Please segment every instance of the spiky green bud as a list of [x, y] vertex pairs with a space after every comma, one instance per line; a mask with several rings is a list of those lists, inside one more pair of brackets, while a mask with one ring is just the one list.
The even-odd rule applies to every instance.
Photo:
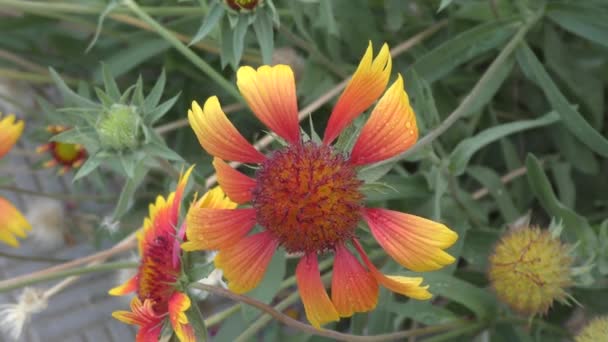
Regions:
[[136, 107], [119, 104], [113, 104], [107, 112], [102, 113], [102, 116], [98, 123], [96, 128], [101, 142], [104, 147], [116, 150], [133, 149], [139, 144], [139, 132], [141, 120]]

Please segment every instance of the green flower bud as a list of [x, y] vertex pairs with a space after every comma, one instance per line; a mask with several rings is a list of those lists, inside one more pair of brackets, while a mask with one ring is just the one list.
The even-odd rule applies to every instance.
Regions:
[[137, 112], [137, 108], [133, 106], [128, 106], [120, 104], [113, 104], [110, 109], [102, 114], [102, 118], [97, 124], [97, 132], [103, 146], [117, 150], [131, 149], [135, 148], [138, 144], [140, 118]]

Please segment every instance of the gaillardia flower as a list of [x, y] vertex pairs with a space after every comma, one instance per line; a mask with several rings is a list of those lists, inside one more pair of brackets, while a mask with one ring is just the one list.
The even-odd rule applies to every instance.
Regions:
[[[48, 152], [52, 158], [42, 164], [46, 168], [59, 167], [59, 174], [63, 174], [71, 169], [78, 168], [83, 164], [87, 157], [87, 153], [85, 149], [82, 145], [78, 144], [51, 141], [43, 145], [42, 145], [37, 148], [37, 153], [42, 154]], [[68, 130], [69, 128], [59, 125], [49, 125], [46, 130], [53, 135], [53, 136]]]
[[524, 226], [516, 229], [503, 236], [496, 246], [494, 254], [490, 256], [489, 279], [498, 297], [506, 304], [514, 310], [526, 315], [545, 314], [555, 300], [566, 302], [568, 295], [564, 289], [572, 284], [572, 278], [570, 272], [572, 260], [568, 253], [568, 248], [557, 238], [553, 237], [549, 230], [542, 230], [537, 227]]
[[[13, 247], [19, 247], [19, 242], [16, 237], [26, 238], [26, 232], [32, 228], [23, 215], [16, 207], [3, 197], [0, 197], [0, 241]], [[0, 158], [7, 154], [21, 135], [24, 129], [24, 122], [16, 119], [15, 115], [9, 115], [2, 118], [2, 114], [0, 112]]]
[[[203, 148], [213, 156], [219, 184], [230, 199], [240, 204], [251, 203], [251, 206], [235, 209], [190, 209], [187, 218], [187, 242], [181, 245], [184, 250], [217, 249], [216, 266], [222, 269], [231, 290], [241, 294], [251, 290], [260, 282], [275, 250], [280, 246], [289, 252], [303, 254], [296, 270], [297, 283], [308, 320], [315, 326], [372, 309], [376, 306], [380, 284], [398, 293], [417, 299], [431, 298], [426, 286], [421, 286], [422, 278], [383, 275], [371, 262], [357, 239], [355, 230], [359, 221], [363, 219], [380, 245], [400, 264], [414, 271], [425, 271], [438, 269], [453, 262], [454, 258], [444, 251], [456, 241], [457, 234], [441, 224], [422, 218], [390, 210], [365, 207], [361, 187], [363, 182], [357, 178], [358, 167], [387, 159], [404, 151], [415, 143], [418, 136], [415, 115], [411, 107], [400, 76], [379, 100], [349, 153], [345, 155], [331, 144], [345, 127], [379, 98], [387, 85], [391, 69], [391, 61], [388, 46], [384, 45], [377, 57], [373, 60], [371, 43], [352, 79], [339, 99], [331, 115], [322, 142], [304, 141], [300, 133], [294, 75], [288, 66], [241, 67], [237, 73], [237, 86], [255, 115], [269, 128], [289, 144], [285, 147], [265, 155], [258, 151], [240, 135], [222, 110], [217, 97], [208, 98], [202, 109], [195, 101], [187, 116]], [[321, 280], [318, 264], [318, 254], [335, 253], [334, 267], [330, 299]], [[230, 167], [224, 160], [260, 164], [254, 179]], [[363, 266], [351, 251], [349, 245], [354, 246], [363, 261]], [[256, 223], [263, 229], [259, 233], [249, 234]]]
[[180, 341], [195, 341], [194, 331], [188, 320], [185, 312], [189, 309], [191, 302], [188, 296], [175, 287], [181, 274], [181, 267], [179, 255], [179, 246], [176, 239], [180, 208], [183, 193], [192, 169], [192, 166], [180, 178], [175, 191], [166, 198], [158, 196], [155, 203], [150, 205], [149, 212], [149, 218], [144, 219], [143, 228], [137, 235], [141, 263], [135, 276], [123, 284], [108, 291], [112, 295], [123, 295], [133, 292], [137, 294], [131, 301], [131, 311], [118, 311], [113, 313], [113, 317], [123, 322], [140, 326], [136, 341], [158, 341], [163, 325], [167, 316], [174, 331]]

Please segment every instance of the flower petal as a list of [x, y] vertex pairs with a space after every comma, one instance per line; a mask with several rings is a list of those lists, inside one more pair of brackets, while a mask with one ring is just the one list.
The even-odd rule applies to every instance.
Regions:
[[423, 300], [430, 299], [433, 295], [427, 290], [429, 286], [420, 286], [424, 278], [418, 277], [392, 276], [385, 275], [378, 270], [369, 259], [361, 245], [357, 240], [353, 240], [353, 244], [359, 253], [362, 259], [373, 276], [378, 282], [388, 289], [392, 291], [414, 299]]
[[230, 199], [238, 203], [244, 203], [249, 202], [252, 198], [252, 191], [256, 184], [254, 180], [238, 171], [233, 168], [221, 159], [219, 158], [214, 158], [213, 165], [216, 171], [218, 182], [219, 184], [226, 193]]
[[306, 315], [308, 320], [314, 327], [319, 328], [323, 324], [333, 321], [337, 321], [340, 319], [337, 311], [326, 292], [325, 287], [321, 279], [319, 270], [317, 257], [315, 253], [310, 253], [301, 258], [296, 269], [296, 278], [301, 299], [305, 309]]
[[168, 303], [169, 319], [175, 333], [181, 342], [196, 342], [196, 340], [193, 328], [189, 323], [185, 312], [191, 307], [191, 300], [186, 294], [179, 292], [175, 292], [170, 298]]
[[390, 158], [408, 149], [417, 142], [418, 132], [415, 114], [409, 102], [408, 96], [404, 89], [402, 76], [399, 74], [398, 78], [378, 102], [369, 119], [364, 126], [352, 150], [350, 162], [354, 165], [360, 165], [373, 163]]
[[223, 159], [228, 160], [250, 163], [260, 163], [265, 160], [265, 156], [255, 149], [236, 129], [230, 122], [221, 108], [218, 98], [215, 95], [206, 101], [203, 109], [194, 101], [191, 109], [188, 113], [188, 120], [198, 139], [201, 145], [209, 154]]
[[26, 231], [31, 230], [31, 226], [21, 212], [7, 200], [0, 196], [0, 241], [1, 241], [12, 247], [19, 247], [19, 242], [16, 237], [25, 238], [26, 236]]
[[251, 208], [231, 209], [219, 209], [192, 207], [189, 211], [187, 218], [186, 228], [186, 232], [188, 240], [181, 245], [182, 249], [187, 251], [217, 249], [228, 248], [237, 243], [246, 236], [256, 223], [256, 216], [255, 209]]
[[121, 285], [115, 287], [111, 289], [108, 293], [111, 295], [116, 296], [120, 296], [128, 294], [137, 291], [138, 285], [138, 277], [134, 276]]
[[23, 132], [25, 123], [21, 120], [16, 120], [15, 115], [9, 115], [2, 118], [0, 112], [0, 158], [2, 158], [14, 145]]
[[392, 66], [392, 62], [388, 46], [384, 44], [376, 58], [373, 60], [373, 51], [371, 41], [358, 67], [349, 83], [336, 104], [329, 119], [325, 132], [323, 142], [329, 145], [341, 132], [348, 125], [359, 115], [373, 104], [380, 96], [386, 87], [388, 82]]
[[112, 313], [113, 317], [121, 322], [134, 325], [138, 325], [140, 328], [136, 337], [136, 342], [141, 342], [158, 341], [161, 332], [163, 317], [155, 314], [153, 307], [153, 301], [148, 299], [147, 299], [142, 303], [138, 297], [134, 297], [131, 302], [131, 312], [127, 311], [117, 311]]
[[229, 289], [237, 293], [244, 293], [256, 287], [263, 277], [266, 271], [268, 265], [278, 245], [278, 241], [268, 232], [261, 232], [245, 238], [228, 248], [221, 249], [214, 260], [216, 268], [222, 269], [224, 273], [224, 277], [228, 280]]
[[293, 72], [289, 66], [285, 65], [280, 65], [270, 66], [264, 65], [255, 70], [248, 66], [244, 66], [238, 69], [237, 74], [237, 85], [241, 93], [256, 116], [269, 128], [290, 143], [295, 144], [300, 141], [300, 135], [295, 81]]
[[337, 311], [341, 317], [350, 317], [356, 312], [366, 312], [371, 310], [376, 307], [378, 299], [379, 290], [377, 281], [359, 262], [347, 249], [343, 244], [336, 247], [336, 254], [334, 262], [331, 292], [331, 299]]
[[364, 209], [364, 218], [368, 224], [373, 235], [378, 242], [385, 250], [390, 255], [403, 266], [415, 271], [429, 271], [441, 268], [454, 262], [454, 258], [443, 250], [451, 246], [457, 240], [458, 235], [443, 224], [412, 215], [384, 209]]

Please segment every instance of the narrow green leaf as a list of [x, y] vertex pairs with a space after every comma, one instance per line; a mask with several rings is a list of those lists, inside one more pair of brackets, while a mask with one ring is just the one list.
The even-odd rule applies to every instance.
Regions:
[[237, 22], [236, 26], [233, 32], [233, 38], [232, 42], [233, 46], [233, 58], [232, 65], [235, 67], [239, 65], [244, 50], [245, 40], [245, 36], [246, 36], [249, 24], [247, 17], [239, 16]]
[[195, 341], [206, 342], [208, 338], [208, 335], [206, 327], [203, 316], [196, 301], [191, 299], [191, 304], [190, 308], [186, 311], [186, 315], [188, 319], [189, 324], [193, 327], [196, 339]]
[[137, 188], [141, 183], [144, 179], [148, 171], [143, 161], [140, 161], [135, 168], [132, 178], [127, 178], [126, 182], [122, 190], [117, 204], [114, 210], [113, 216], [113, 220], [119, 220], [128, 210], [133, 200], [135, 192]]
[[497, 304], [495, 298], [490, 293], [467, 282], [445, 273], [437, 272], [425, 273], [425, 283], [430, 285], [429, 290], [434, 294], [447, 298], [463, 305], [471, 310], [475, 314], [477, 318], [481, 320], [492, 317], [495, 313], [497, 309]]
[[438, 14], [440, 12], [448, 6], [454, 1], [452, 0], [441, 0], [441, 2], [437, 11]]
[[174, 105], [181, 94], [179, 92], [178, 94], [166, 101], [160, 104], [160, 105], [150, 112], [146, 113], [144, 119], [147, 123], [152, 124], [154, 123], [164, 116]]
[[114, 0], [111, 0], [106, 6], [99, 16], [96, 29], [93, 37], [91, 41], [87, 47], [85, 51], [86, 54], [90, 51], [97, 41], [101, 32], [105, 18], [117, 7], [119, 6], [119, 2]]
[[559, 120], [559, 115], [553, 111], [541, 117], [533, 120], [524, 120], [500, 125], [489, 128], [481, 132], [474, 136], [461, 141], [451, 153], [450, 158], [449, 170], [455, 175], [459, 175], [464, 172], [473, 154], [488, 144], [508, 135], [521, 131], [553, 124]]
[[148, 95], [145, 99], [143, 109], [144, 113], [148, 113], [148, 112], [153, 110], [158, 104], [162, 96], [165, 87], [166, 79], [166, 74], [164, 68], [152, 89]]
[[207, 15], [204, 19], [198, 31], [194, 36], [189, 44], [189, 46], [205, 38], [216, 26], [219, 21], [225, 14], [225, 9], [224, 5], [220, 2], [214, 2], [209, 11]]
[[437, 47], [416, 61], [409, 69], [415, 70], [419, 75], [430, 83], [442, 78], [460, 65], [470, 60], [479, 55], [502, 45], [509, 39], [521, 24], [518, 20], [510, 19], [505, 19], [483, 24], [475, 27], [458, 35]]
[[372, 165], [361, 170], [357, 174], [357, 178], [361, 180], [365, 183], [372, 183], [380, 179], [388, 173], [394, 166], [397, 162], [390, 162], [392, 163], [387, 163]]
[[253, 27], [255, 32], [262, 56], [263, 64], [272, 64], [272, 56], [274, 45], [274, 34], [272, 18], [271, 14], [266, 10], [259, 10], [256, 15], [256, 19], [253, 23]]
[[576, 186], [572, 177], [572, 167], [569, 163], [561, 162], [551, 163], [551, 169], [559, 197], [559, 200], [567, 207], [575, 208], [576, 199]]
[[524, 68], [530, 72], [533, 79], [542, 90], [554, 109], [560, 115], [565, 126], [569, 130], [582, 142], [597, 153], [608, 158], [608, 140], [604, 137], [590, 125], [585, 120], [577, 110], [573, 108], [552, 80], [543, 66], [531, 49], [524, 43], [520, 47], [517, 51], [517, 57], [520, 64]]
[[529, 154], [526, 159], [527, 176], [531, 188], [542, 206], [549, 214], [561, 219], [564, 225], [564, 234], [567, 240], [571, 243], [575, 243], [580, 242], [586, 255], [590, 256], [594, 254], [596, 249], [595, 247], [597, 243], [595, 233], [588, 223], [587, 219], [579, 215], [571, 209], [562, 204], [557, 198], [549, 180], [545, 174], [537, 158], [533, 155]]
[[67, 103], [71, 103], [78, 106], [89, 108], [97, 108], [101, 105], [77, 94], [69, 88], [61, 78], [57, 72], [51, 67], [49, 70], [51, 76], [61, 93]]
[[512, 222], [520, 216], [520, 214], [516, 207], [507, 190], [504, 186], [498, 174], [492, 170], [488, 168], [480, 166], [471, 166], [466, 169], [466, 172], [474, 178], [481, 184], [488, 189], [495, 201], [498, 208], [506, 222]]
[[83, 177], [87, 176], [99, 166], [103, 160], [104, 159], [99, 157], [93, 156], [89, 156], [80, 168], [79, 168], [72, 181], [74, 182], [78, 180]]
[[233, 65], [234, 58], [233, 41], [234, 32], [227, 20], [225, 20], [220, 22], [220, 37], [221, 41], [220, 48], [220, 56], [222, 68], [224, 68], [229, 64], [236, 69], [236, 65]]
[[118, 87], [108, 68], [102, 62], [102, 72], [105, 91], [115, 104], [119, 102], [121, 94]]
[[577, 3], [575, 2], [563, 3], [551, 4], [548, 8], [546, 14], [552, 21], [566, 30], [598, 44], [608, 47], [608, 10], [603, 10], [600, 8], [588, 6], [583, 2]]
[[181, 161], [184, 159], [180, 155], [172, 150], [164, 144], [154, 143], [156, 142], [152, 142], [143, 146], [143, 150], [151, 155], [153, 155], [167, 160], [174, 161]]

